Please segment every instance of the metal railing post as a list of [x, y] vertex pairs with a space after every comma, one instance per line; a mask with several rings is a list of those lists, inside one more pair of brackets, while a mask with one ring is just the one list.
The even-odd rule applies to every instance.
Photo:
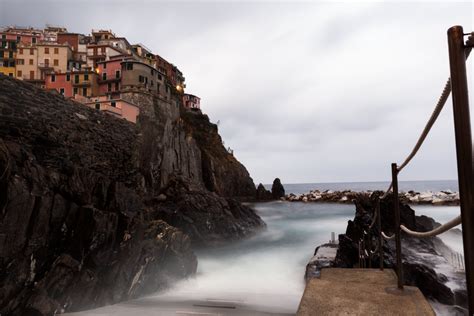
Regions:
[[401, 253], [400, 218], [399, 198], [398, 191], [398, 171], [396, 163], [392, 163], [391, 167], [392, 171], [393, 195], [393, 199], [395, 219], [395, 230], [396, 252], [397, 269], [398, 281], [398, 288], [403, 290], [403, 271]]
[[380, 270], [383, 270], [383, 237], [381, 233], [382, 231], [381, 223], [380, 204], [380, 199], [381, 198], [377, 197], [376, 208], [377, 224], [378, 228], [379, 246], [379, 260]]
[[450, 66], [453, 105], [456, 148], [461, 215], [465, 266], [469, 313], [470, 315], [474, 315], [474, 207], [474, 185], [472, 141], [471, 134], [468, 93], [468, 86], [466, 72], [466, 61], [463, 28], [460, 26], [453, 26], [448, 31], [448, 39]]

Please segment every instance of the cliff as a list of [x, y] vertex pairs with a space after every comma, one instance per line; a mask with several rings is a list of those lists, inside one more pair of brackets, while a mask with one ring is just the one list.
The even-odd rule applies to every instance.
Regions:
[[[225, 198], [207, 190], [201, 157], [206, 150], [185, 128], [176, 99], [165, 101], [147, 95], [131, 94], [127, 98], [140, 99], [141, 113], [137, 126], [50, 93], [23, 82], [0, 75], [0, 313], [10, 315], [51, 315], [58, 312], [80, 310], [117, 302], [163, 289], [175, 280], [192, 274], [196, 271], [197, 261], [191, 245], [204, 245], [241, 238], [265, 225], [254, 211], [229, 198]], [[216, 192], [227, 195], [243, 193], [236, 188], [228, 190], [221, 188], [225, 181], [216, 182]], [[215, 158], [211, 152], [206, 152], [216, 164], [215, 170], [224, 170], [232, 165], [221, 166], [220, 162], [225, 156]], [[241, 164], [237, 171], [225, 171], [231, 182], [234, 174], [241, 174]]]

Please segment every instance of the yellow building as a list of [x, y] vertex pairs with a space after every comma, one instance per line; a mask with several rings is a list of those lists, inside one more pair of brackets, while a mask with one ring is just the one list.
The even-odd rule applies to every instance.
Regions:
[[0, 49], [0, 72], [8, 76], [16, 77], [15, 65], [16, 51], [16, 46], [17, 44], [15, 40], [6, 39], [2, 38]]
[[16, 56], [16, 78], [24, 80], [40, 80], [41, 76], [40, 72], [38, 68], [38, 51], [37, 47], [33, 45], [28, 45], [22, 44], [18, 46]]
[[64, 73], [68, 71], [69, 67], [69, 62], [72, 58], [73, 54], [70, 46], [66, 44], [48, 43], [42, 43], [36, 44], [37, 52], [37, 61], [41, 79], [44, 79], [44, 74], [51, 72], [60, 73]]

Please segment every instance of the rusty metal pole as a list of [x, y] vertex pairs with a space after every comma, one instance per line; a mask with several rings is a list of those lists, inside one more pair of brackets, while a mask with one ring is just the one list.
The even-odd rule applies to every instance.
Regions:
[[398, 191], [398, 171], [396, 163], [392, 163], [391, 167], [392, 171], [393, 196], [394, 211], [395, 217], [395, 230], [396, 252], [397, 269], [398, 281], [398, 288], [403, 290], [403, 271], [401, 253], [400, 218], [399, 198]]
[[382, 232], [381, 223], [380, 201], [380, 200], [379, 196], [375, 198], [377, 199], [376, 205], [376, 209], [377, 223], [378, 228], [379, 246], [379, 260], [380, 270], [383, 270], [383, 237], [381, 233]]
[[461, 216], [462, 220], [462, 227], [466, 280], [468, 296], [468, 301], [469, 315], [474, 315], [474, 183], [471, 130], [470, 123], [468, 87], [466, 71], [466, 65], [465, 48], [463, 34], [463, 28], [460, 26], [453, 26], [448, 31], [448, 39], [452, 93], [456, 147]]

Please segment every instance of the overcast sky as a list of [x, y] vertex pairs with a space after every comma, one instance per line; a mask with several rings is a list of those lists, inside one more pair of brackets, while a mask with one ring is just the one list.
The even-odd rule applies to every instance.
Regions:
[[[451, 25], [463, 25], [466, 32], [473, 30], [473, 7], [471, 2], [346, 2], [235, 2], [79, 1], [0, 0], [0, 24], [43, 27], [46, 23], [65, 26], [70, 31], [88, 34], [92, 28], [112, 29], [118, 36], [124, 36], [132, 43], [142, 43], [178, 66], [186, 76], [187, 92], [201, 96], [201, 106], [214, 122], [220, 121], [219, 129], [226, 145], [232, 148], [236, 156], [248, 169], [255, 182], [269, 183], [277, 176], [285, 183], [316, 182], [373, 181], [390, 179], [390, 162], [401, 162], [411, 149], [430, 115], [449, 74], [446, 31]], [[419, 154], [400, 176], [401, 180], [456, 179], [455, 150], [451, 98]]]

